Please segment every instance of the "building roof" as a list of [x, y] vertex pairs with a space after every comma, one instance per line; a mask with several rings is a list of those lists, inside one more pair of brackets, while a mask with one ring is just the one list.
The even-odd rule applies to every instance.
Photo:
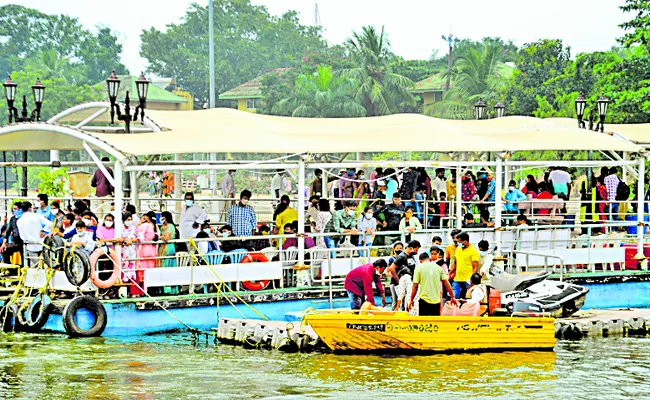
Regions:
[[219, 99], [226, 100], [230, 100], [254, 98], [262, 98], [262, 78], [271, 73], [282, 74], [291, 68], [286, 68], [278, 68], [259, 76], [252, 80], [238, 86], [230, 90], [219, 95]]
[[437, 73], [429, 77], [416, 83], [412, 89], [410, 89], [410, 93], [419, 93], [434, 92], [443, 91], [445, 86], [446, 78], [444, 78], [443, 73]]
[[[147, 102], [172, 103], [188, 103], [187, 99], [186, 99], [159, 87], [153, 83], [149, 85], [147, 98]], [[132, 102], [135, 100], [137, 103], [137, 90], [135, 82], [138, 78], [134, 76], [119, 76], [120, 80], [121, 80], [120, 89], [118, 93], [118, 101], [123, 101], [127, 90], [129, 91], [129, 95]], [[103, 82], [98, 85], [101, 85], [104, 98], [104, 100], [108, 100], [108, 94], [106, 84], [107, 83]]]

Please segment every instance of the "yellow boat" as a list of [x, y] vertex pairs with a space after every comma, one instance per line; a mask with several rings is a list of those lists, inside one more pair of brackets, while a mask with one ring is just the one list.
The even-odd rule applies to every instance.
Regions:
[[553, 318], [509, 317], [414, 317], [405, 312], [374, 312], [369, 315], [362, 315], [358, 312], [330, 310], [331, 311], [314, 311], [304, 315], [303, 323], [308, 324], [328, 347], [335, 352], [399, 352], [403, 353], [416, 352], [468, 352], [513, 350], [520, 351], [552, 351], [556, 343]]

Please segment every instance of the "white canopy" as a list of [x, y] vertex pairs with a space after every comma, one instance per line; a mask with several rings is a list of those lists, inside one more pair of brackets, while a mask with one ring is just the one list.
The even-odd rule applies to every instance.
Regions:
[[[642, 147], [611, 133], [604, 134], [577, 128], [577, 121], [569, 119], [542, 119], [514, 116], [482, 121], [457, 121], [432, 118], [417, 114], [401, 114], [379, 117], [359, 118], [317, 119], [267, 116], [223, 108], [209, 110], [189, 111], [161, 111], [147, 110], [148, 126], [159, 128], [162, 132], [135, 133], [127, 134], [82, 132], [76, 129], [50, 124], [19, 124], [0, 128], [0, 150], [71, 150], [82, 149], [84, 139], [93, 148], [107, 149], [127, 155], [221, 152], [254, 153], [329, 153], [352, 152], [415, 151], [438, 152], [548, 150], [602, 150], [640, 152]], [[96, 108], [83, 108], [76, 112], [69, 112], [58, 122], [74, 123], [97, 114], [97, 120], [106, 120], [107, 112], [103, 103], [98, 103]], [[624, 126], [625, 130], [640, 135], [650, 129], [643, 125]]]

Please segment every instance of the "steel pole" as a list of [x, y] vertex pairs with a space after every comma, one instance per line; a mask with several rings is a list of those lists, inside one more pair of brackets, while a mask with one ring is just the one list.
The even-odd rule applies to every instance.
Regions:
[[209, 91], [210, 89], [209, 98], [209, 108], [215, 108], [215, 75], [214, 52], [214, 11], [213, 0], [209, 0], [209, 75]]

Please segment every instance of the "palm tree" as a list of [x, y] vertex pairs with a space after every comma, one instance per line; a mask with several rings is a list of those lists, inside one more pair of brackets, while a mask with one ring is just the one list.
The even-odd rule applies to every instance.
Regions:
[[352, 82], [340, 77], [335, 77], [330, 66], [323, 66], [319, 65], [316, 72], [312, 74], [307, 73], [298, 77], [295, 83], [293, 96], [282, 100], [277, 104], [281, 114], [289, 114], [295, 117], [329, 118], [344, 117], [361, 117], [366, 115], [366, 109], [354, 99]]
[[356, 82], [355, 95], [357, 101], [365, 107], [367, 116], [387, 115], [398, 112], [400, 103], [414, 104], [414, 99], [408, 89], [414, 85], [411, 80], [401, 75], [392, 72], [388, 62], [395, 57], [390, 50], [390, 43], [382, 26], [381, 33], [372, 26], [364, 26], [360, 35], [354, 31], [352, 37], [347, 39], [346, 43], [352, 63], [356, 67], [340, 71], [340, 76]]
[[[480, 49], [471, 48], [458, 58], [454, 62], [451, 72], [453, 87], [450, 91], [446, 92], [443, 101], [429, 105], [425, 110], [425, 115], [454, 119], [467, 119], [473, 117], [473, 106], [480, 98], [491, 103], [496, 103], [500, 86], [505, 84], [502, 74], [503, 68], [502, 58], [503, 52], [502, 48], [494, 44], [487, 43]], [[450, 72], [446, 72], [442, 75], [447, 76]]]

